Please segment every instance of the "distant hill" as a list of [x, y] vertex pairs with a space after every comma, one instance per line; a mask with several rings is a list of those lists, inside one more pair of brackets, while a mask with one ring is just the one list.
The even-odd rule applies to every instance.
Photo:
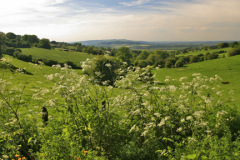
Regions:
[[114, 44], [115, 46], [115, 44], [122, 45], [135, 45], [148, 44], [148, 42], [142, 41], [137, 41], [122, 39], [111, 39], [107, 40], [94, 40], [82, 41], [78, 41], [84, 45], [88, 45], [88, 46], [92, 45], [97, 46], [109, 46]]
[[[222, 41], [138, 41], [122, 39], [110, 39], [106, 40], [95, 40], [81, 41], [77, 41], [84, 45], [88, 46], [105, 47], [118, 48], [124, 46], [126, 46], [130, 48], [130, 49], [147, 50], [154, 50], [158, 49], [167, 50], [180, 50], [189, 47], [200, 47], [205, 45], [208, 46], [212, 46], [216, 45], [221, 42], [224, 42]], [[231, 42], [229, 41], [223, 41], [226, 42]], [[72, 42], [70, 43], [74, 43], [76, 42]]]

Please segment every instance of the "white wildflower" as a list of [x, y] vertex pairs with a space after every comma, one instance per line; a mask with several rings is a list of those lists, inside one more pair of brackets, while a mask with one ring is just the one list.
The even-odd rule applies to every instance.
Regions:
[[165, 123], [164, 117], [158, 125], [160, 127], [164, 125]]
[[160, 117], [161, 115], [161, 114], [156, 112], [156, 113], [153, 114], [157, 117]]
[[148, 130], [144, 131], [141, 135], [142, 136], [146, 136], [146, 133], [149, 131]]
[[177, 129], [177, 132], [181, 132], [183, 130], [181, 126], [180, 128]]
[[192, 120], [193, 119], [192, 116], [188, 116], [187, 115], [186, 120]]
[[224, 115], [229, 113], [223, 110], [220, 111], [217, 112], [217, 117], [219, 117], [219, 115]]
[[181, 123], [185, 122], [185, 119], [183, 117], [181, 120]]
[[109, 63], [108, 62], [105, 66], [109, 68], [111, 68], [113, 66]]
[[204, 112], [205, 111], [199, 110], [201, 111], [196, 111], [192, 114], [197, 118], [200, 118]]
[[2, 155], [3, 158], [8, 159], [9, 157], [10, 156], [4, 155]]
[[196, 139], [192, 137], [189, 137], [187, 138], [191, 141], [196, 141], [194, 142], [198, 141]]
[[129, 132], [130, 133], [135, 129], [136, 125], [136, 124], [132, 126]]

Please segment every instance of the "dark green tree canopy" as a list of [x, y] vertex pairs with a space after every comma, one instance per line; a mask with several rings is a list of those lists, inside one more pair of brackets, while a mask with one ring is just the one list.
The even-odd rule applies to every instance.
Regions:
[[168, 56], [168, 53], [161, 50], [155, 50], [154, 53], [155, 54], [157, 59], [164, 59], [168, 58], [169, 54]]
[[5, 39], [5, 34], [2, 32], [0, 32], [0, 58], [2, 58], [3, 51]]
[[39, 43], [39, 48], [51, 49], [51, 47], [49, 39], [46, 39], [44, 38], [40, 40]]
[[28, 41], [30, 44], [39, 43], [39, 38], [35, 35], [29, 35], [28, 37]]
[[147, 59], [150, 54], [148, 51], [144, 50], [138, 55], [137, 59], [143, 60]]
[[9, 31], [6, 35], [6, 38], [11, 39], [15, 39], [16, 37], [16, 35], [14, 33], [10, 32]]
[[218, 45], [219, 48], [225, 48], [229, 46], [228, 43], [226, 43], [220, 42]]

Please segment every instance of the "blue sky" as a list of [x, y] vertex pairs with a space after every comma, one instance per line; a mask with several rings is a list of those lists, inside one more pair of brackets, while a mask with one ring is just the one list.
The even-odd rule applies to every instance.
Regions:
[[75, 41], [103, 39], [123, 39], [153, 41], [211, 41], [240, 40], [240, 12], [239, 8], [240, 4], [240, 0], [149, 0], [36, 0], [0, 0], [0, 31], [5, 32], [13, 32], [20, 35], [27, 34], [34, 34], [41, 38], [48, 38], [52, 40], [70, 42]]

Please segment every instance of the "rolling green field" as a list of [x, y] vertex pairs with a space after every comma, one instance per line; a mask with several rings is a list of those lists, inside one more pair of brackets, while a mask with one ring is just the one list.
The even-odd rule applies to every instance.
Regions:
[[[191, 78], [193, 73], [200, 73], [204, 76], [212, 77], [218, 75], [225, 81], [229, 82], [229, 84], [223, 84], [219, 82], [219, 84], [222, 88], [227, 93], [231, 90], [235, 90], [235, 98], [237, 98], [236, 104], [240, 105], [240, 92], [238, 92], [240, 89], [239, 83], [240, 75], [240, 56], [232, 56], [234, 57], [218, 58], [220, 59], [211, 60], [195, 63], [189, 64], [182, 68], [172, 68], [170, 69], [166, 68], [162, 68], [157, 70], [153, 68], [153, 73], [157, 73], [155, 79], [164, 82], [166, 76], [170, 76], [178, 79], [182, 77], [187, 77]], [[44, 75], [54, 74], [60, 72], [51, 67], [45, 66], [41, 66], [42, 68], [34, 77], [35, 81], [33, 81], [28, 85], [27, 89], [33, 88], [37, 85], [36, 81], [40, 81], [45, 82], [40, 86], [50, 89], [54, 82], [46, 81]], [[34, 74], [35, 70], [29, 63], [16, 59], [6, 55], [5, 58], [11, 58], [14, 65], [19, 68], [26, 68], [26, 72], [27, 71], [31, 73]], [[33, 75], [22, 74], [24, 75], [13, 74], [9, 71], [4, 73], [6, 77], [14, 77], [14, 84], [18, 84], [22, 81], [31, 79]], [[36, 55], [40, 57], [40, 52], [45, 50], [43, 49], [36, 49], [24, 49], [22, 50], [24, 54], [32, 52], [30, 51], [35, 51]], [[63, 53], [60, 51], [56, 52], [51, 50], [47, 50], [49, 52], [45, 52], [45, 55], [50, 58], [55, 57], [57, 53]], [[85, 58], [92, 55], [81, 53]], [[83, 74], [81, 70], [76, 70], [78, 74]], [[26, 95], [28, 98], [33, 93], [29, 92]], [[178, 86], [179, 84], [173, 82], [173, 84]], [[84, 60], [82, 56], [79, 60]], [[60, 55], [58, 61], [62, 58]], [[120, 91], [115, 90], [117, 94]], [[67, 54], [73, 54], [68, 52], [67, 52]], [[50, 54], [52, 55], [47, 55], [47, 53]], [[195, 54], [199, 54], [198, 52]], [[218, 50], [213, 50], [216, 51]]]
[[[187, 103], [185, 112], [181, 112], [184, 102], [181, 104], [180, 100], [175, 101], [173, 96], [169, 100], [164, 99], [164, 95], [175, 96], [179, 95], [180, 89], [177, 93], [171, 92], [167, 93], [161, 92], [152, 95], [162, 97], [162, 100], [152, 102], [152, 96], [147, 96], [149, 91], [144, 85], [138, 90], [143, 93], [147, 93], [142, 103], [141, 99], [134, 99], [138, 96], [132, 88], [126, 89], [113, 88], [112, 92], [105, 92], [107, 87], [92, 85], [88, 79], [82, 80], [77, 75], [74, 81], [74, 74], [66, 74], [66, 76], [55, 80], [46, 80], [46, 75], [58, 73], [66, 71], [46, 66], [41, 66], [41, 68], [35, 75], [36, 65], [21, 61], [5, 54], [4, 58], [8, 58], [12, 60], [12, 64], [18, 68], [24, 68], [29, 74], [19, 74], [13, 71], [0, 69], [0, 77], [5, 80], [13, 82], [10, 87], [18, 86], [21, 84], [28, 84], [23, 95], [20, 108], [16, 110], [22, 121], [26, 120], [24, 131], [32, 131], [26, 134], [29, 145], [32, 139], [38, 140], [41, 144], [41, 150], [34, 152], [39, 152], [36, 157], [41, 157], [46, 156], [46, 158], [64, 159], [75, 156], [83, 158], [88, 155], [82, 155], [81, 151], [92, 152], [93, 159], [100, 156], [95, 151], [102, 151], [85, 145], [86, 140], [90, 145], [94, 137], [98, 143], [96, 145], [105, 147], [99, 135], [108, 141], [111, 149], [119, 150], [118, 145], [122, 138], [121, 135], [131, 135], [132, 126], [137, 124], [138, 128], [142, 127], [141, 131], [136, 130], [136, 138], [145, 133], [145, 121], [151, 125], [158, 115], [159, 119], [155, 127], [161, 129], [163, 124], [166, 129], [170, 128], [161, 121], [169, 119], [182, 127], [174, 126], [168, 132], [162, 132], [157, 138], [164, 145], [169, 146], [170, 142], [163, 142], [166, 138], [177, 143], [179, 139], [173, 140], [172, 135], [176, 135], [184, 127], [182, 136], [185, 140], [185, 133], [190, 130], [184, 123], [199, 123], [196, 121], [188, 121], [191, 117], [189, 111], [193, 116], [204, 111], [194, 107], [189, 109]], [[239, 91], [240, 87], [238, 82], [240, 78], [240, 56], [233, 56], [189, 64], [181, 68], [167, 68], [153, 69], [152, 72], [157, 74], [154, 80], [160, 80], [162, 83], [160, 87], [167, 83], [165, 81], [166, 75], [176, 79], [183, 77], [188, 77], [190, 82], [194, 73], [200, 73], [204, 76], [213, 77], [217, 75], [223, 79], [216, 83], [221, 86], [220, 90], [225, 90], [224, 97], [213, 97], [217, 100], [232, 97], [227, 93], [231, 90], [235, 90], [234, 97], [239, 100], [233, 102], [223, 101], [227, 106], [223, 105], [209, 106], [204, 108], [206, 113], [204, 119], [199, 120], [212, 127], [206, 134], [206, 127], [202, 129], [197, 127], [195, 133], [202, 131], [201, 136], [205, 135], [206, 139], [198, 139], [198, 143], [204, 141], [204, 143], [196, 147], [203, 146], [200, 152], [205, 152], [206, 143], [212, 144], [216, 147], [229, 143], [218, 139], [213, 142], [207, 142], [209, 138], [209, 132], [213, 131], [218, 128], [218, 119], [213, 119], [220, 114], [224, 114], [223, 109], [228, 111], [235, 107], [239, 110], [240, 103], [239, 99], [240, 95]], [[153, 143], [159, 144], [149, 130], [149, 136], [143, 147], [150, 160], [154, 152], [167, 147], [158, 146], [152, 150]], [[59, 99], [52, 106], [48, 105], [49, 124], [45, 128], [41, 122], [41, 108], [44, 103], [55, 99]], [[121, 149], [123, 150], [121, 159], [126, 159], [125, 156], [135, 157], [139, 155], [134, 149], [131, 153], [135, 155], [127, 155], [129, 145], [123, 145]], [[187, 148], [179, 153], [180, 157], [183, 153], [188, 158], [197, 156], [196, 148], [190, 150]], [[106, 111], [100, 108], [102, 101], [107, 97], [111, 97], [110, 106]], [[50, 90], [54, 90], [54, 83], [59, 87], [67, 85], [69, 87], [56, 94]], [[78, 109], [74, 108], [75, 113], [70, 107], [75, 107], [74, 102], [70, 98], [79, 99], [75, 102], [81, 102]], [[148, 118], [137, 119], [139, 115], [133, 116], [138, 113], [146, 113]], [[147, 106], [151, 103], [156, 107], [154, 112], [149, 112]], [[42, 90], [34, 91], [40, 87], [51, 92], [41, 96]], [[32, 94], [39, 93], [41, 98], [37, 100], [32, 99]], [[181, 83], [178, 81], [173, 81], [168, 84], [178, 87]], [[134, 144], [130, 147], [137, 147], [138, 140], [133, 139], [130, 142]], [[79, 76], [83, 75], [82, 70], [75, 70]], [[239, 120], [237, 116], [232, 125], [237, 124]], [[137, 85], [143, 83], [133, 78]], [[115, 156], [115, 151], [108, 150], [108, 145], [106, 149]], [[75, 128], [77, 125], [82, 126], [84, 125], [83, 129]], [[225, 115], [230, 117], [224, 121], [232, 120], [231, 115]], [[119, 130], [115, 124], [123, 125]], [[12, 151], [11, 157], [19, 153]], [[4, 146], [8, 142], [4, 140], [1, 144]], [[230, 84], [222, 84], [221, 81], [226, 81]], [[65, 100], [68, 104], [67, 107], [63, 105]], [[31, 129], [32, 125], [36, 127], [36, 130]], [[238, 128], [230, 128], [237, 132]], [[75, 134], [80, 137], [77, 141]], [[66, 94], [68, 99], [62, 98]], [[2, 123], [8, 125], [14, 122], [6, 123]], [[81, 103], [82, 97], [86, 98]], [[120, 136], [119, 141], [115, 136]], [[125, 109], [124, 107], [130, 105], [130, 107]], [[135, 105], [139, 105], [137, 111]], [[218, 132], [224, 132], [220, 128]], [[32, 144], [32, 146], [38, 146], [38, 144]], [[222, 152], [216, 152], [217, 156]], [[102, 130], [107, 131], [104, 135]], [[64, 152], [71, 150], [68, 154]], [[103, 160], [107, 155], [101, 157]], [[75, 146], [70, 145], [76, 142]], [[94, 111], [94, 107], [99, 107]], [[179, 108], [179, 112], [174, 111]], [[110, 115], [108, 119], [104, 117]], [[186, 136], [186, 141], [190, 138]], [[196, 141], [190, 145], [195, 145]], [[130, 117], [123, 118], [127, 115]], [[13, 103], [12, 106], [17, 107]], [[73, 121], [69, 120], [73, 117]], [[56, 141], [52, 141], [55, 137]], [[55, 155], [56, 151], [59, 155]], [[94, 90], [90, 95], [91, 90]], [[87, 85], [86, 92], [84, 92]]]
[[72, 52], [60, 51], [55, 49], [49, 50], [50, 49], [34, 48], [21, 48], [23, 54], [26, 55], [32, 55], [33, 59], [41, 59], [39, 58], [50, 60], [50, 59], [59, 61], [60, 62], [71, 61], [75, 63], [76, 63], [77, 66], [80, 66], [79, 62], [84, 61], [88, 58], [90, 59], [95, 57], [95, 56], [90, 54], [79, 52]]
[[[219, 84], [226, 93], [227, 93], [231, 90], [235, 90], [235, 94], [234, 97], [238, 99], [235, 103], [239, 106], [240, 106], [240, 91], [239, 93], [240, 87], [239, 83], [240, 75], [240, 56], [234, 56], [230, 57], [222, 58], [211, 60], [209, 60], [201, 62], [189, 64], [186, 65], [186, 67], [180, 68], [172, 68], [170, 69], [166, 68], [162, 68], [158, 70], [154, 69], [152, 73], [157, 73], [156, 79], [160, 80], [160, 81], [164, 82], [166, 76], [172, 76], [170, 77], [179, 79], [181, 77], [191, 77], [193, 73], [200, 73], [204, 76], [213, 77], [216, 75], [220, 76], [222, 79], [222, 81], [226, 81], [230, 83], [228, 84], [222, 84], [220, 81]], [[179, 84], [174, 84], [177, 85]]]

